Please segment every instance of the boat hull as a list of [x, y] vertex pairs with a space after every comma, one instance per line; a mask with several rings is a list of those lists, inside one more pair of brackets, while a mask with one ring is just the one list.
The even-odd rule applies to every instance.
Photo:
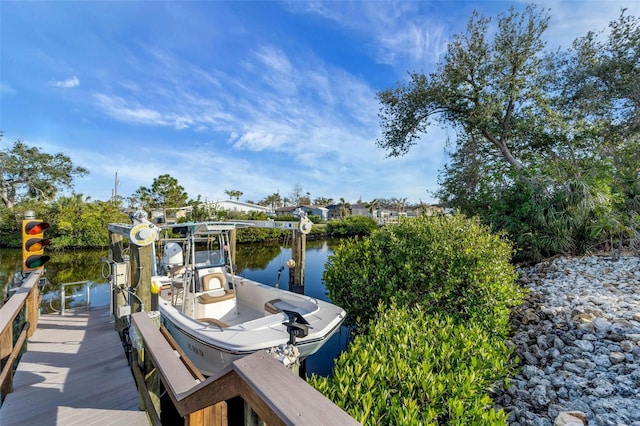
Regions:
[[[159, 308], [162, 323], [194, 364], [205, 376], [210, 376], [230, 365], [234, 361], [252, 353], [288, 343], [290, 338], [286, 324], [288, 317], [284, 312], [274, 313], [265, 312], [263, 316], [247, 322], [225, 327], [196, 320], [178, 310], [167, 301], [161, 301]], [[284, 290], [278, 290], [278, 295], [294, 307], [297, 299], [308, 304], [307, 298], [317, 304], [316, 311], [304, 316], [309, 323], [309, 331], [307, 336], [294, 339], [302, 360], [318, 351], [340, 328], [346, 314], [342, 309], [327, 302], [319, 301], [306, 296], [294, 295]], [[256, 283], [259, 288], [265, 285]]]

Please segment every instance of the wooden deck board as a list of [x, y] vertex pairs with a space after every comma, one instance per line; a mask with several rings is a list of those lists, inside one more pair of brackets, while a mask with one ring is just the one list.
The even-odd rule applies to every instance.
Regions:
[[8, 395], [0, 408], [0, 424], [4, 426], [34, 424], [45, 426], [54, 425], [143, 425], [149, 425], [146, 413], [138, 410], [138, 397], [134, 381], [118, 336], [109, 320], [108, 311], [104, 309], [97, 310], [68, 312], [63, 316], [53, 314], [40, 316], [37, 332], [29, 340], [27, 352], [23, 356], [14, 377], [14, 392]]

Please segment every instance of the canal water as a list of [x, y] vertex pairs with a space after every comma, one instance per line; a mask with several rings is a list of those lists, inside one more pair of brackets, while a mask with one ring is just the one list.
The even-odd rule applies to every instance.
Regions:
[[[46, 266], [47, 284], [42, 288], [43, 292], [42, 312], [59, 312], [61, 308], [61, 288], [63, 283], [88, 281], [91, 306], [102, 306], [109, 305], [109, 285], [106, 280], [109, 270], [107, 264], [101, 261], [107, 256], [107, 250], [87, 250], [55, 253], [51, 253], [51, 259]], [[285, 263], [292, 257], [291, 248], [276, 244], [238, 244], [236, 262], [238, 275], [269, 285], [288, 289], [288, 270]], [[323, 300], [329, 301], [322, 279], [325, 263], [340, 240], [308, 240], [305, 255], [305, 294]], [[347, 346], [348, 331], [343, 327], [315, 354], [307, 359], [306, 366], [307, 374], [330, 376], [334, 360]], [[0, 250], [0, 303], [20, 280], [21, 254], [20, 250]], [[65, 309], [83, 308], [87, 301], [86, 286], [79, 284], [65, 287]]]

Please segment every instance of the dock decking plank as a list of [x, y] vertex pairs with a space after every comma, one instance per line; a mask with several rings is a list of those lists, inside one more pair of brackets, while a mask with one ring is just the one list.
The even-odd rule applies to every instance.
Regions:
[[45, 426], [54, 425], [68, 426], [93, 424], [110, 425], [149, 425], [146, 413], [137, 409], [138, 397], [134, 381], [118, 336], [109, 320], [108, 312], [105, 308], [97, 310], [68, 312], [63, 316], [55, 314], [42, 315], [39, 320], [37, 332], [28, 340], [28, 350], [23, 356], [14, 377], [14, 392], [8, 395], [0, 408], [0, 424], [4, 426], [34, 424]]

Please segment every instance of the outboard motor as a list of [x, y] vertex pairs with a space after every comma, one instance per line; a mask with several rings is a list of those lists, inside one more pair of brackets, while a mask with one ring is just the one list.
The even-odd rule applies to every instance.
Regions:
[[169, 242], [165, 245], [162, 257], [162, 264], [164, 269], [167, 270], [174, 266], [183, 265], [184, 262], [182, 249], [181, 245], [175, 242]]

